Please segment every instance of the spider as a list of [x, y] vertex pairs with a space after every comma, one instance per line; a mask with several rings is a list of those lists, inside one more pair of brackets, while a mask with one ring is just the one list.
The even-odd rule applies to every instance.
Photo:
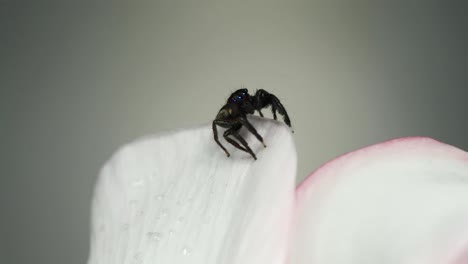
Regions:
[[[219, 146], [223, 149], [229, 158], [230, 154], [220, 142], [218, 138], [217, 125], [228, 129], [222, 134], [226, 140], [235, 147], [250, 154], [256, 161], [257, 159], [256, 155], [253, 152], [244, 138], [239, 135], [238, 131], [244, 126], [266, 147], [262, 137], [247, 119], [247, 114], [253, 114], [257, 110], [262, 118], [263, 116], [261, 109], [271, 106], [272, 113], [275, 120], [277, 119], [276, 111], [283, 116], [284, 122], [291, 128], [291, 123], [288, 115], [284, 107], [276, 96], [262, 89], [257, 90], [254, 96], [249, 95], [247, 89], [243, 88], [244, 89], [239, 89], [232, 93], [228, 99], [226, 104], [221, 108], [212, 124], [214, 139]], [[232, 138], [229, 136], [232, 136], [238, 140], [242, 145], [242, 146]]]

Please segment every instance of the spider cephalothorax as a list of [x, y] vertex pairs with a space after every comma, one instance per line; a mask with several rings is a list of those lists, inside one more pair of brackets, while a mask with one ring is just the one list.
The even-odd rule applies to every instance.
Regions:
[[[251, 149], [245, 139], [240, 136], [238, 132], [243, 125], [266, 147], [263, 141], [263, 139], [247, 119], [247, 114], [253, 114], [257, 110], [262, 118], [263, 116], [261, 109], [271, 106], [272, 113], [275, 120], [277, 120], [276, 111], [283, 116], [284, 122], [291, 128], [291, 122], [285, 109], [277, 97], [262, 89], [256, 91], [255, 95], [252, 96], [248, 94], [248, 90], [244, 88], [238, 90], [231, 94], [226, 103], [220, 110], [212, 124], [214, 139], [219, 146], [224, 150], [228, 157], [230, 156], [229, 152], [226, 149], [220, 142], [218, 138], [218, 134], [216, 125], [227, 128], [223, 135], [226, 140], [235, 147], [249, 153], [256, 160], [256, 156]], [[232, 136], [240, 142], [240, 144], [232, 138], [229, 136]]]

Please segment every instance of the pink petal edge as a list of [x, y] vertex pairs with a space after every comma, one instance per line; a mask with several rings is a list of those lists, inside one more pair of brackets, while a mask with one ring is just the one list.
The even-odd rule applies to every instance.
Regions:
[[[301, 212], [297, 209], [302, 209], [304, 204], [308, 199], [305, 197], [307, 193], [314, 193], [314, 184], [323, 177], [333, 177], [341, 171], [346, 170], [346, 166], [349, 164], [371, 161], [378, 158], [382, 155], [416, 155], [424, 157], [430, 154], [430, 158], [440, 158], [457, 160], [468, 163], [468, 153], [460, 149], [428, 137], [407, 137], [403, 138], [398, 138], [375, 144], [344, 154], [326, 163], [321, 166], [302, 181], [296, 188], [296, 211], [293, 217], [293, 227], [297, 224]], [[463, 236], [465, 239], [454, 246], [453, 255], [448, 256], [446, 263], [457, 264], [468, 263], [468, 234]], [[291, 254], [288, 258], [287, 263], [292, 263]], [[294, 234], [293, 229], [290, 233]]]
[[449, 145], [429, 137], [420, 137], [417, 136], [413, 137], [407, 137], [391, 139], [383, 142], [370, 145], [341, 155], [323, 164], [303, 180], [296, 188], [296, 201], [300, 203], [301, 196], [308, 187], [319, 177], [326, 174], [328, 170], [342, 162], [344, 159], [358, 158], [360, 154], [367, 152], [380, 152], [393, 147], [400, 145], [400, 147], [404, 147], [410, 144], [417, 144], [419, 148], [414, 148], [410, 150], [417, 151], [432, 150], [433, 147], [440, 148], [450, 153], [454, 159], [459, 159], [468, 162], [468, 153], [451, 145]]

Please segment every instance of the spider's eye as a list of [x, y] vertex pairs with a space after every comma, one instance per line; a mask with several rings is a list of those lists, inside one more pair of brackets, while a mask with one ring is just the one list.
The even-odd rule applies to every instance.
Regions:
[[240, 96], [237, 97], [241, 100], [243, 98]]
[[236, 99], [234, 97], [233, 102], [236, 102]]
[[243, 92], [242, 95], [245, 95], [245, 92]]

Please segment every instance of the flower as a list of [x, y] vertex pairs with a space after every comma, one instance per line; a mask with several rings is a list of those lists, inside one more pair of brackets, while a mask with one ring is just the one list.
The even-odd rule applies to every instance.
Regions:
[[210, 125], [150, 136], [128, 144], [117, 151], [103, 167], [97, 182], [93, 201], [91, 243], [88, 264], [121, 263], [269, 263], [319, 263], [323, 264], [356, 263], [467, 263], [468, 253], [468, 153], [428, 138], [405, 138], [382, 143], [347, 154], [327, 163], [309, 176], [296, 190], [295, 183], [297, 161], [294, 141], [289, 129], [281, 123], [254, 117], [253, 122], [269, 147], [265, 148], [248, 133], [243, 134], [259, 158], [256, 162], [247, 154], [237, 150], [228, 158], [213, 141]]

